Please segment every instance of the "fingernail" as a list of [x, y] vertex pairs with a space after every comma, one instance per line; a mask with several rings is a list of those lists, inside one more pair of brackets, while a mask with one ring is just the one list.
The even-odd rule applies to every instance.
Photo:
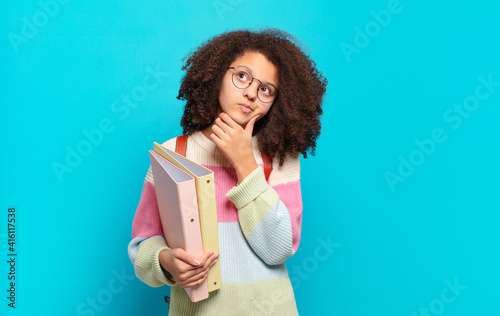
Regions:
[[195, 259], [194, 258], [194, 262], [196, 265], [200, 265], [201, 263], [199, 260]]
[[217, 259], [215, 259], [212, 264], [213, 265], [219, 260]]

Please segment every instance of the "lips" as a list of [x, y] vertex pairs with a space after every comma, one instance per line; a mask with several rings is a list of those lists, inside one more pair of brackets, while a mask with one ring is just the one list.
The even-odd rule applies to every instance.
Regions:
[[244, 113], [251, 113], [253, 111], [251, 107], [249, 105], [242, 103], [238, 103], [238, 104]]

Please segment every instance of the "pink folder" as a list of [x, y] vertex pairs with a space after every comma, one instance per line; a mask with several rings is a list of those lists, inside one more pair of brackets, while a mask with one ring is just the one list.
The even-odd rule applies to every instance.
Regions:
[[[199, 217], [195, 183], [193, 178], [150, 149], [150, 157], [155, 187], [164, 237], [169, 248], [181, 248], [196, 257], [203, 256], [203, 248]], [[185, 289], [192, 302], [196, 302], [208, 298], [208, 285], [206, 279], [203, 283], [195, 287]]]

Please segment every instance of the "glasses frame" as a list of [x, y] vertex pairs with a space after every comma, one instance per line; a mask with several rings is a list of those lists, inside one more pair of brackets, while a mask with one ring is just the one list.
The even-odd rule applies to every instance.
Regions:
[[[253, 76], [250, 71], [244, 68], [238, 67], [229, 67], [226, 69], [233, 69], [233, 74], [231, 75], [231, 79], [234, 86], [238, 89], [245, 89], [249, 87], [253, 82], [253, 80], [257, 80], [260, 83], [257, 89], [257, 96], [260, 101], [264, 103], [271, 103], [275, 101], [278, 95], [279, 90], [276, 86], [271, 83], [266, 82], [266, 84], [273, 86], [276, 89], [276, 93], [272, 101], [263, 101], [260, 97], [259, 90], [263, 82]], [[242, 88], [239, 87], [235, 84], [234, 79], [234, 74], [236, 71], [236, 69], [243, 69], [250, 74], [250, 75], [252, 79], [246, 87]]]

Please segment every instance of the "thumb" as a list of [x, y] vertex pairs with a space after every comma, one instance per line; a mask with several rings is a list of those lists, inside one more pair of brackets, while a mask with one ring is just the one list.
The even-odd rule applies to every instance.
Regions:
[[258, 118], [262, 116], [259, 114], [251, 118], [248, 122], [245, 127], [245, 131], [252, 135], [253, 130], [254, 126], [255, 123]]
[[181, 260], [188, 264], [196, 267], [201, 265], [201, 262], [194, 256], [183, 250], [184, 249], [179, 249], [175, 254], [176, 257]]

